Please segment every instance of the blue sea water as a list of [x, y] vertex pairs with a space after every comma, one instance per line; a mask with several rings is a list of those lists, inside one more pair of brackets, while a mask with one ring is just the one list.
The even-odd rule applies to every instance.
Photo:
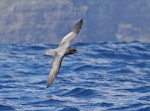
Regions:
[[78, 50], [79, 54], [71, 55], [66, 56], [63, 60], [61, 69], [55, 81], [50, 88], [46, 88], [47, 80], [48, 75], [51, 68], [51, 64], [53, 57], [44, 55], [44, 52], [48, 49], [55, 48], [58, 46], [49, 44], [45, 45], [43, 44], [35, 45], [37, 44], [27, 45], [14, 44], [10, 45], [0, 45], [1, 49], [0, 50], [0, 110], [3, 111], [150, 111], [150, 43], [135, 42], [125, 43], [127, 42], [110, 42], [88, 43], [81, 43], [72, 45]]

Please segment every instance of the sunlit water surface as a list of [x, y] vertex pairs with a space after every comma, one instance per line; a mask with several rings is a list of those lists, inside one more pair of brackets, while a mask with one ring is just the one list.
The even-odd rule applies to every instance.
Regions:
[[72, 46], [78, 49], [79, 54], [71, 55], [67, 56], [63, 59], [62, 66], [57, 78], [51, 87], [46, 88], [47, 78], [50, 70], [53, 57], [44, 55], [44, 52], [48, 49], [58, 47], [54, 45], [21, 45], [17, 44], [13, 45], [0, 45], [0, 89], [0, 107], [1, 111], [7, 111], [5, 110], [14, 111], [150, 111], [150, 43], [132, 42], [128, 43], [122, 42], [118, 43], [114, 42], [99, 42], [101, 43], [81, 44], [76, 44]]

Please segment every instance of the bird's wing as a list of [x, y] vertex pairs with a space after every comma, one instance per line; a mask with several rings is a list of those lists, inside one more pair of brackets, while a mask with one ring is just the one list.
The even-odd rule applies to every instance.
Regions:
[[56, 54], [52, 64], [52, 68], [49, 75], [47, 84], [47, 88], [52, 84], [55, 79], [56, 78], [61, 66], [61, 61], [62, 63], [63, 56]]
[[64, 37], [60, 43], [60, 46], [67, 47], [69, 47], [72, 40], [79, 32], [81, 30], [83, 22], [82, 18], [75, 26], [73, 29], [73, 31], [68, 34]]

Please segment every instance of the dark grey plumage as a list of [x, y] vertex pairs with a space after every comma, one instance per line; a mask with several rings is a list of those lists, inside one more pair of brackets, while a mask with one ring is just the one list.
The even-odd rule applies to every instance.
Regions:
[[77, 50], [72, 48], [70, 48], [70, 44], [74, 37], [77, 36], [77, 35], [81, 29], [82, 28], [83, 20], [81, 19], [75, 26], [73, 29], [73, 31], [66, 35], [62, 40], [57, 48], [55, 49], [50, 50], [46, 51], [46, 54], [49, 55], [53, 54], [55, 56], [53, 61], [52, 64], [52, 68], [49, 75], [47, 84], [47, 88], [52, 84], [56, 77], [60, 69], [62, 60], [64, 59], [62, 58], [66, 55], [68, 55], [72, 54], [77, 53]]

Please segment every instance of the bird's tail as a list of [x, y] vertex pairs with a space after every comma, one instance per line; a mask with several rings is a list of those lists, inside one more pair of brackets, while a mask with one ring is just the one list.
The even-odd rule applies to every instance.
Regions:
[[52, 50], [47, 50], [45, 53], [45, 55], [55, 55], [56, 53], [56, 49], [50, 49]]

